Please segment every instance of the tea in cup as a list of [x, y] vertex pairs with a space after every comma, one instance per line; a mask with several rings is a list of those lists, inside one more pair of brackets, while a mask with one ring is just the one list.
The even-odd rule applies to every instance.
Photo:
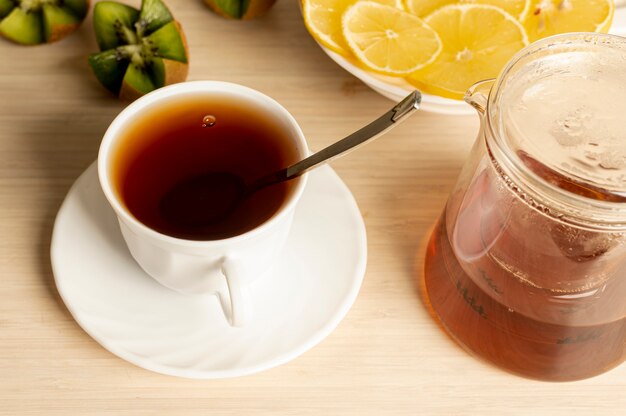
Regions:
[[[251, 282], [269, 272], [279, 255], [288, 235], [295, 208], [306, 184], [306, 175], [260, 190], [233, 207], [226, 207], [223, 186], [212, 172], [229, 172], [249, 182], [296, 162], [308, 154], [304, 136], [295, 119], [278, 103], [260, 92], [231, 83], [212, 81], [197, 81], [168, 86], [138, 99], [119, 114], [105, 133], [98, 157], [98, 175], [105, 195], [117, 215], [123, 236], [133, 257], [146, 272], [164, 286], [185, 294], [214, 293], [220, 298], [225, 315], [233, 327], [244, 325], [248, 317], [247, 288]], [[214, 214], [216, 210], [225, 213], [217, 220]]]

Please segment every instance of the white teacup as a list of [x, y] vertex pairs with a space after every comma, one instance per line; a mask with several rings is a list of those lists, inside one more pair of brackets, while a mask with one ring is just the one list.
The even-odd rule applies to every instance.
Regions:
[[206, 241], [187, 240], [166, 235], [149, 228], [133, 216], [119, 196], [112, 178], [112, 154], [116, 143], [144, 110], [166, 103], [172, 99], [215, 95], [235, 99], [243, 105], [252, 107], [286, 132], [300, 158], [308, 156], [308, 150], [303, 133], [292, 115], [276, 101], [257, 91], [236, 84], [214, 81], [194, 81], [164, 87], [142, 97], [131, 104], [118, 115], [106, 131], [100, 147], [98, 158], [98, 175], [104, 194], [117, 215], [123, 236], [133, 257], [144, 270], [161, 284], [178, 292], [188, 294], [213, 293], [218, 295], [226, 318], [232, 326], [243, 326], [250, 316], [250, 303], [247, 297], [247, 288], [252, 281], [269, 272], [279, 255], [288, 235], [296, 206], [304, 190], [307, 178], [306, 174], [293, 180], [298, 182], [280, 208], [271, 218], [250, 231], [226, 239]]

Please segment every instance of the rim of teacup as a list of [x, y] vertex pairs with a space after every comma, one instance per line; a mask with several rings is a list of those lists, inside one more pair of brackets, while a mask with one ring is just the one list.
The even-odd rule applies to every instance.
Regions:
[[112, 150], [121, 130], [133, 122], [137, 117], [141, 110], [162, 101], [187, 95], [194, 96], [205, 94], [220, 94], [231, 95], [244, 99], [260, 100], [266, 106], [268, 112], [278, 114], [278, 118], [284, 120], [293, 129], [296, 148], [301, 158], [307, 157], [309, 151], [304, 134], [296, 120], [288, 110], [275, 100], [262, 92], [243, 85], [224, 81], [210, 80], [199, 80], [174, 84], [160, 88], [141, 97], [130, 104], [119, 113], [108, 127], [102, 139], [99, 149], [97, 161], [97, 166], [99, 182], [105, 197], [116, 213], [127, 225], [131, 225], [133, 230], [137, 230], [143, 234], [164, 243], [197, 248], [233, 243], [251, 238], [265, 231], [281, 221], [294, 210], [304, 191], [309, 173], [305, 173], [298, 178], [295, 178], [298, 182], [288, 198], [273, 216], [252, 230], [227, 238], [212, 240], [189, 240], [171, 236], [157, 231], [142, 223], [130, 212], [114, 189], [110, 175], [111, 156]]

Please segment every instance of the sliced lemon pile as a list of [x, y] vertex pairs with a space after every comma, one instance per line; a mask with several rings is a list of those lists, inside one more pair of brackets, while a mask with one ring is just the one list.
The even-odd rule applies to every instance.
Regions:
[[555, 34], [575, 31], [602, 32], [607, 33], [612, 22], [614, 11], [614, 0], [532, 0], [529, 11], [522, 22], [531, 42]]
[[431, 64], [412, 74], [406, 80], [426, 92], [451, 98], [461, 99], [467, 89], [477, 81], [495, 77], [514, 54], [528, 44], [528, 38], [522, 25], [509, 14], [497, 7], [485, 5], [464, 4], [444, 6], [424, 19], [439, 35], [443, 44], [443, 50]]
[[461, 100], [467, 88], [478, 81], [495, 77], [514, 54], [531, 42], [547, 36], [565, 32], [584, 31], [607, 32], [612, 22], [615, 0], [301, 0], [305, 23], [312, 36], [323, 45], [370, 71], [403, 78], [424, 92]]
[[[360, 0], [302, 0], [302, 8], [305, 24], [312, 35], [322, 44], [332, 50], [344, 56], [351, 56], [350, 52], [342, 32], [342, 17], [345, 11]], [[374, 0], [378, 3], [403, 9], [402, 0]]]
[[390, 6], [386, 6], [372, 1], [361, 1], [352, 6], [343, 14], [343, 34], [350, 48], [360, 62], [374, 71], [390, 75], [405, 75], [413, 72], [431, 63], [439, 54], [442, 48], [441, 42], [437, 33], [420, 19], [409, 13]]
[[514, 17], [521, 20], [526, 16], [531, 4], [531, 0], [404, 0], [407, 10], [420, 17], [425, 17], [437, 10], [445, 6], [453, 4], [477, 4], [497, 6]]

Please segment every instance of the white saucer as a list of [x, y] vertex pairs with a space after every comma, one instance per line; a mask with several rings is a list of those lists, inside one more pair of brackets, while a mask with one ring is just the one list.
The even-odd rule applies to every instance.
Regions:
[[68, 309], [82, 328], [110, 352], [143, 368], [165, 374], [193, 378], [220, 378], [246, 375], [274, 367], [292, 360], [317, 344], [330, 334], [346, 314], [356, 298], [364, 275], [366, 262], [366, 237], [364, 223], [354, 199], [346, 186], [330, 167], [322, 167], [310, 173], [309, 181], [296, 212], [292, 230], [280, 262], [271, 274], [257, 280], [250, 288], [253, 318], [245, 328], [233, 328], [228, 325], [215, 296], [195, 296], [181, 295], [163, 287], [143, 272], [131, 257], [122, 238], [116, 218], [101, 191], [94, 164], [83, 173], [70, 190], [57, 216], [52, 239], [51, 258], [57, 288]]

